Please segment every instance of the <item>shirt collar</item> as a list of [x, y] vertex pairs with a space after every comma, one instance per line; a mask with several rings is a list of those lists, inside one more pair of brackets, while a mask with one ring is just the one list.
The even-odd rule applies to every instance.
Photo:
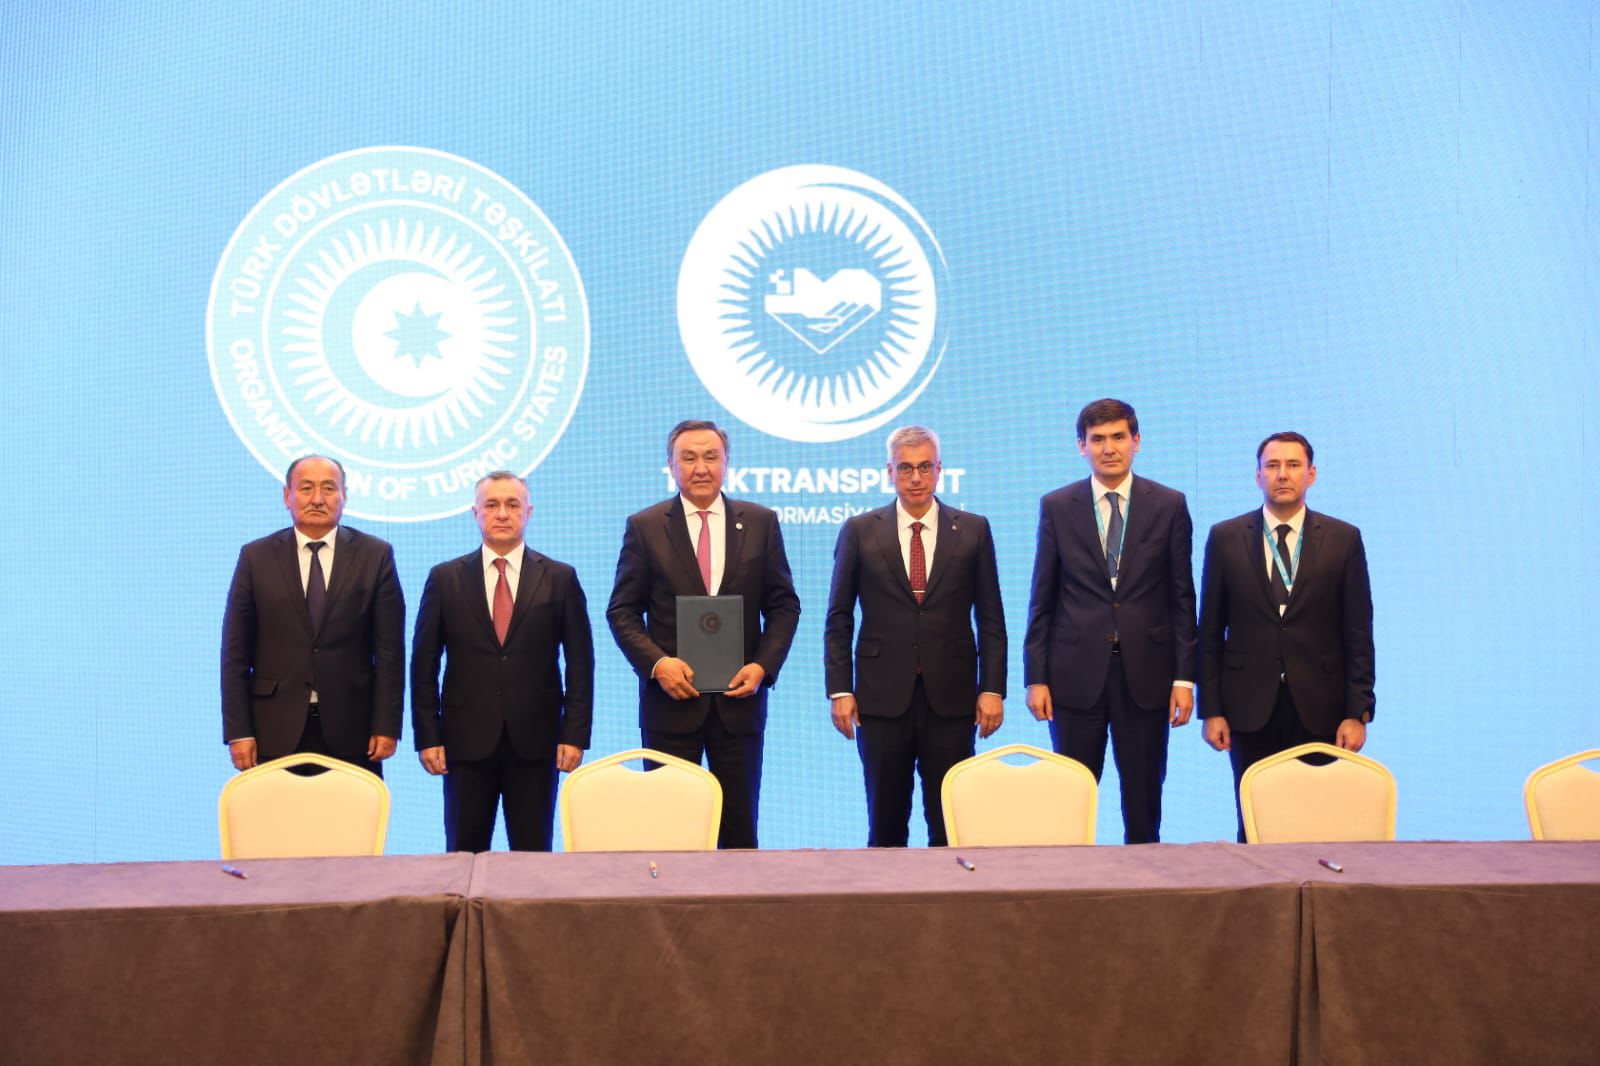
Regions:
[[[719, 492], [718, 496], [708, 507], [702, 508], [719, 517], [723, 517], [725, 513], [725, 499]], [[692, 503], [686, 496], [680, 494], [679, 500], [687, 515], [692, 516], [696, 515], [701, 508]]]
[[[1303, 504], [1296, 514], [1286, 521], [1297, 538], [1301, 535], [1307, 514], [1307, 509]], [[1275, 531], [1278, 525], [1284, 524], [1284, 520], [1277, 518], [1264, 506], [1261, 511], [1264, 522], [1264, 528], [1269, 531]]]
[[309, 543], [319, 541], [328, 546], [328, 550], [332, 550], [340, 528], [336, 526], [326, 534], [320, 537], [313, 538], [306, 535], [297, 527], [292, 527], [296, 542], [297, 551], [303, 551]]
[[1108, 493], [1114, 491], [1125, 500], [1129, 498], [1131, 490], [1133, 476], [1130, 472], [1125, 476], [1120, 484], [1115, 486], [1107, 486], [1096, 476], [1090, 476], [1094, 502], [1098, 505]]
[[936, 498], [932, 500], [929, 510], [920, 518], [913, 518], [905, 508], [897, 496], [895, 504], [898, 528], [908, 528], [912, 522], [920, 522], [927, 528], [936, 526], [939, 518], [939, 504]]
[[[519, 544], [503, 556], [508, 562], [508, 569], [515, 574], [519, 574], [522, 566], [525, 545]], [[502, 557], [493, 551], [488, 545], [484, 544], [481, 548], [481, 558], [483, 569], [487, 571], [493, 568], [493, 564], [495, 560]]]

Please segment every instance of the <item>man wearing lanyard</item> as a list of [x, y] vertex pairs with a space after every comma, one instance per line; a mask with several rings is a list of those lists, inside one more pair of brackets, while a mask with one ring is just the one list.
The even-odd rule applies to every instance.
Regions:
[[1055, 750], [1086, 765], [1100, 779], [1109, 730], [1119, 777], [1126, 843], [1158, 842], [1169, 730], [1186, 724], [1193, 712], [1196, 642], [1191, 520], [1183, 494], [1147, 479], [1132, 477], [1131, 466], [1141, 440], [1134, 408], [1119, 400], [1105, 399], [1088, 404], [1077, 418], [1077, 440], [1093, 475], [1042, 497], [1024, 659], [1027, 704], [1036, 719], [1048, 722]]
[[[1305, 742], [1322, 741], [1353, 751], [1361, 750], [1375, 709], [1371, 590], [1362, 537], [1357, 527], [1305, 508], [1305, 496], [1316, 479], [1312, 445], [1297, 432], [1278, 432], [1258, 446], [1256, 480], [1264, 495], [1264, 507], [1215, 525], [1208, 536], [1203, 563], [1200, 623], [1201, 655], [1200, 711], [1207, 743], [1231, 757], [1237, 807], [1238, 785], [1246, 769], [1262, 758]], [[1245, 840], [1241, 815], [1237, 839]]]

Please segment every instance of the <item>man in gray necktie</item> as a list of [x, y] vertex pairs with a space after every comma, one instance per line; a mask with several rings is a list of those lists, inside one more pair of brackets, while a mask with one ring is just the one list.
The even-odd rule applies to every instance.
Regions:
[[[1320, 741], [1359, 752], [1375, 709], [1372, 604], [1368, 569], [1360, 531], [1355, 526], [1306, 508], [1306, 494], [1318, 477], [1311, 443], [1298, 432], [1278, 432], [1265, 439], [1257, 449], [1256, 482], [1264, 497], [1263, 507], [1215, 525], [1207, 538], [1202, 577], [1200, 621], [1201, 659], [1200, 712], [1204, 722], [1204, 738], [1213, 748], [1230, 753], [1236, 795], [1244, 770], [1262, 758], [1305, 742]], [[1241, 815], [1237, 839], [1244, 839]]]

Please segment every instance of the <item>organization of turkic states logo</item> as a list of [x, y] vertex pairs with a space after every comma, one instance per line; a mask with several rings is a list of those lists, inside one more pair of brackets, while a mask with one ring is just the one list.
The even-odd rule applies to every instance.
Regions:
[[547, 456], [573, 415], [587, 375], [590, 343], [588, 309], [579, 274], [561, 237], [535, 203], [506, 180], [476, 163], [444, 152], [414, 147], [373, 147], [331, 156], [290, 177], [260, 201], [236, 230], [215, 272], [208, 311], [208, 354], [216, 392], [235, 431], [257, 459], [279, 478], [293, 458], [312, 451], [338, 458], [347, 470], [350, 515], [396, 521], [424, 521], [459, 513], [472, 505], [476, 479], [495, 468], [526, 475]]
[[677, 310], [680, 335], [691, 365], [716, 400], [742, 421], [769, 434], [800, 442], [830, 442], [851, 438], [880, 427], [903, 412], [927, 386], [945, 354], [945, 337], [938, 306], [946, 275], [944, 256], [924, 219], [892, 189], [867, 175], [837, 166], [803, 165], [771, 170], [735, 188], [710, 211], [690, 240], [678, 278]]

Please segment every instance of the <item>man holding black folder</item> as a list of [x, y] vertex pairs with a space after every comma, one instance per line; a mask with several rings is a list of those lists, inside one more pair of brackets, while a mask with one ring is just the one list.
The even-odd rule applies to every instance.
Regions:
[[[640, 677], [640, 722], [643, 745], [697, 763], [704, 757], [724, 789], [720, 848], [756, 848], [766, 697], [786, 657], [796, 631], [800, 610], [776, 514], [766, 507], [722, 496], [728, 452], [727, 434], [711, 421], [684, 421], [669, 433], [668, 458], [680, 494], [628, 517], [607, 616], [615, 641]], [[678, 619], [680, 597], [741, 597], [742, 624], [737, 626], [742, 665], [727, 678], [699, 673], [683, 658]], [[719, 619], [731, 616], [712, 600], [697, 604], [692, 616], [703, 621], [696, 639], [715, 652]]]

